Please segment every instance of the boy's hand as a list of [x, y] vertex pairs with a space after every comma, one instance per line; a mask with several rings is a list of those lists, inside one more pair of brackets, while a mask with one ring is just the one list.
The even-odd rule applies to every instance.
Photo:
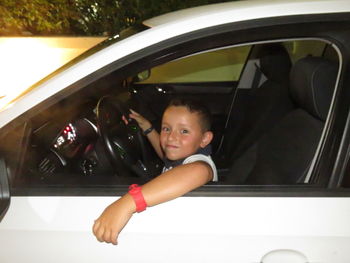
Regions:
[[[163, 150], [161, 148], [159, 138], [159, 133], [154, 129], [153, 128], [152, 132], [148, 133], [147, 136], [148, 139], [159, 157], [162, 159], [164, 158]], [[152, 124], [145, 118], [142, 115], [131, 109], [130, 110], [129, 118], [131, 118], [135, 120], [138, 124], [142, 131], [144, 132], [150, 128], [151, 128]], [[128, 124], [128, 120], [126, 116], [122, 115], [122, 119], [126, 125]]]
[[101, 215], [95, 222], [93, 226], [93, 232], [96, 237], [98, 241], [102, 242], [111, 243], [117, 246], [118, 240], [118, 236], [121, 231], [130, 219], [135, 211], [136, 208], [131, 196], [127, 194], [118, 200], [107, 207]]
[[[151, 127], [151, 123], [145, 118], [142, 115], [131, 109], [130, 108], [131, 114], [130, 112], [129, 117], [135, 120], [143, 131], [144, 131]], [[124, 115], [123, 118], [123, 119], [126, 124], [129, 122], [127, 120]]]

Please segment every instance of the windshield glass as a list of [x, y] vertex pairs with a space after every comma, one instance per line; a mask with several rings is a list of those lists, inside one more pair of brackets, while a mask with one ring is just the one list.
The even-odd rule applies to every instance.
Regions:
[[[53, 72], [42, 79], [39, 77], [41, 80], [32, 85], [29, 83], [24, 87], [20, 85], [18, 89], [14, 89], [14, 82], [10, 83], [7, 88], [11, 91], [7, 93], [4, 89], [0, 95], [0, 112], [2, 111], [21, 97], [37, 87], [37, 86], [70, 67], [97, 52], [113, 44], [130, 36], [149, 28], [141, 24], [142, 25], [136, 25], [121, 31], [120, 33], [114, 36], [108, 38], [79, 55], [75, 57]], [[21, 74], [18, 70], [15, 75], [19, 78], [21, 78]], [[35, 61], [32, 61], [33, 65], [31, 66], [35, 66]]]

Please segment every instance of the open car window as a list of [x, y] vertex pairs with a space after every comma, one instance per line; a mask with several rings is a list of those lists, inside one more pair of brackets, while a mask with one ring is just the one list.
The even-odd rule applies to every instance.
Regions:
[[[177, 96], [200, 99], [212, 111], [214, 139], [212, 143], [213, 152], [212, 156], [218, 169], [219, 181], [216, 185], [292, 185], [317, 183], [308, 175], [319, 147], [336, 83], [340, 60], [327, 42], [316, 39], [295, 39], [216, 48], [177, 58], [160, 64], [142, 63], [140, 67], [133, 65], [128, 69], [116, 70], [100, 78], [48, 108], [37, 113], [24, 124], [20, 135], [10, 133], [4, 138], [3, 151], [17, 156], [12, 165], [12, 175], [15, 187], [77, 187], [107, 185], [113, 186], [126, 185], [134, 182], [143, 183], [158, 175], [163, 164], [135, 123], [126, 126], [121, 119], [131, 108], [139, 112], [151, 121], [155, 128], [159, 130], [162, 113], [170, 100]], [[322, 86], [320, 101], [314, 101], [307, 89], [316, 84]], [[319, 79], [310, 82], [303, 80], [304, 74], [319, 74]], [[329, 76], [317, 71], [317, 65], [324, 67]], [[18, 147], [13, 148], [13, 141], [18, 142]], [[315, 102], [321, 106], [314, 107]]]
[[243, 68], [251, 48], [248, 44], [247, 46], [222, 48], [217, 50], [208, 51], [172, 61], [153, 68], [151, 70], [148, 78], [139, 82], [140, 84], [151, 83], [185, 83], [211, 82], [238, 81]]

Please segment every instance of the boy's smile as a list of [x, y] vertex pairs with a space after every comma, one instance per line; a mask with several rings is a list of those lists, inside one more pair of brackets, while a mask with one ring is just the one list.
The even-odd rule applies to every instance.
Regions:
[[195, 112], [191, 112], [184, 106], [170, 106], [165, 112], [163, 116], [160, 137], [160, 143], [166, 157], [170, 160], [177, 160], [185, 158], [197, 152], [200, 147], [204, 148], [208, 144], [209, 144], [212, 138], [212, 133], [208, 131], [204, 132], [201, 127], [199, 114]]

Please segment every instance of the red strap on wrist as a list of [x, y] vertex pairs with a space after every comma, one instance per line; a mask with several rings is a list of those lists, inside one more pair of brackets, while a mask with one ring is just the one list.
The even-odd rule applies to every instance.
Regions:
[[141, 212], [145, 210], [147, 206], [146, 202], [143, 196], [141, 189], [142, 189], [139, 185], [135, 184], [133, 184], [129, 186], [129, 193], [133, 198], [136, 205], [136, 212]]

